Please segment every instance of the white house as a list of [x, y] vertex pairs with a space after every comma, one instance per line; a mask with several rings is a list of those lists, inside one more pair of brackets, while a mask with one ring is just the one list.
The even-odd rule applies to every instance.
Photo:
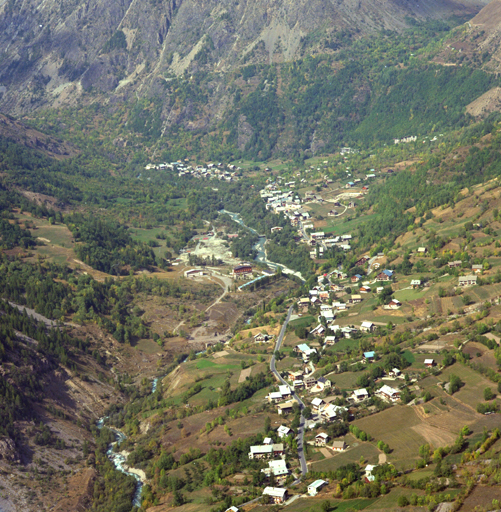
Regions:
[[353, 391], [352, 396], [353, 399], [357, 402], [363, 401], [369, 397], [369, 395], [368, 391], [364, 388], [360, 389], [358, 389]]
[[326, 336], [324, 340], [325, 345], [330, 346], [335, 344], [336, 342], [336, 336]]
[[308, 494], [311, 496], [316, 496], [321, 489], [323, 487], [329, 483], [323, 480], [316, 480], [308, 486]]
[[260, 470], [268, 476], [272, 474], [277, 477], [278, 476], [282, 476], [287, 475], [289, 471], [287, 468], [286, 461], [282, 459], [267, 462], [270, 467]]
[[398, 401], [400, 398], [400, 391], [393, 388], [387, 385], [383, 385], [376, 393], [385, 399], [393, 402]]
[[321, 398], [314, 398], [311, 403], [312, 408], [314, 412], [318, 412], [320, 409], [325, 403]]
[[266, 487], [263, 492], [263, 496], [269, 496], [274, 503], [276, 504], [280, 504], [284, 502], [286, 500], [287, 496], [287, 489], [283, 488]]
[[373, 470], [378, 466], [376, 465], [367, 465], [365, 469], [365, 477], [366, 481], [371, 482], [372, 482], [375, 480], [375, 476], [372, 474]]
[[270, 392], [268, 396], [268, 401], [271, 403], [275, 403], [280, 402], [283, 398], [281, 393], [279, 392]]
[[279, 387], [279, 391], [283, 399], [286, 399], [291, 397], [291, 390], [289, 386], [287, 385], [280, 385]]
[[363, 321], [360, 329], [363, 332], [367, 332], [369, 333], [373, 331], [374, 327], [374, 323], [367, 321]]
[[261, 446], [252, 446], [250, 447], [250, 451], [248, 455], [250, 460], [251, 459], [259, 459], [268, 458], [272, 456], [273, 452], [273, 446], [271, 445], [266, 445]]
[[400, 377], [401, 375], [401, 371], [397, 368], [393, 368], [389, 373], [390, 376], [396, 377]]
[[335, 404], [326, 404], [320, 411], [321, 416], [325, 419], [331, 421], [335, 420], [338, 415], [346, 410], [346, 408], [334, 405]]
[[280, 439], [288, 436], [293, 431], [289, 427], [282, 425], [278, 428], [277, 433]]
[[320, 446], [325, 446], [329, 439], [329, 436], [325, 433], [322, 432], [322, 433], [317, 434], [315, 438], [315, 445]]

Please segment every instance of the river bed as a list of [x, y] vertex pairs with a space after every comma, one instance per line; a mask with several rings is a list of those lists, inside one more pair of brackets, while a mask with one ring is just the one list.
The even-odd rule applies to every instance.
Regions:
[[[137, 507], [141, 507], [141, 494], [144, 483], [139, 475], [131, 471], [132, 468], [128, 468], [126, 461], [127, 457], [125, 453], [114, 452], [115, 445], [121, 446], [120, 445], [127, 437], [125, 434], [111, 427], [107, 426], [113, 433], [116, 440], [109, 445], [106, 453], [108, 458], [114, 465], [117, 470], [129, 476], [133, 476], [136, 480], [136, 488], [133, 499], [133, 505]], [[103, 428], [106, 417], [98, 419], [97, 426], [99, 429]]]
[[231, 219], [244, 227], [259, 237], [259, 241], [255, 244], [254, 249], [258, 252], [255, 260], [260, 262], [265, 263], [270, 267], [276, 270], [280, 268], [284, 273], [293, 275], [300, 278], [303, 282], [304, 280], [301, 273], [293, 270], [289, 268], [284, 265], [268, 260], [266, 254], [265, 246], [267, 239], [264, 235], [260, 235], [256, 230], [246, 225], [241, 218], [240, 214], [222, 210], [222, 212], [228, 215]]

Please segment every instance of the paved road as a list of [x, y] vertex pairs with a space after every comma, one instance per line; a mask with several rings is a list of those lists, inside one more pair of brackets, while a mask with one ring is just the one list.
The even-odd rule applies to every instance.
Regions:
[[[293, 397], [299, 404], [301, 411], [300, 425], [299, 426], [297, 435], [298, 439], [298, 452], [302, 475], [306, 475], [308, 470], [304, 453], [304, 437], [305, 419], [302, 413], [305, 406], [301, 399], [293, 391]], [[282, 327], [278, 337], [274, 352], [271, 359], [270, 365], [270, 369], [275, 376], [283, 385], [289, 385], [280, 375], [276, 369], [275, 358], [275, 352], [280, 350], [281, 346], [286, 330], [288, 324], [294, 308], [291, 306], [288, 311], [287, 317]], [[299, 482], [297, 481], [293, 483]]]

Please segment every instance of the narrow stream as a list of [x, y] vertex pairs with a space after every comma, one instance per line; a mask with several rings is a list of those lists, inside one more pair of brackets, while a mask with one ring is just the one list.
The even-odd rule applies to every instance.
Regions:
[[[141, 496], [143, 485], [143, 483], [138, 475], [127, 470], [124, 466], [126, 463], [126, 457], [123, 455], [114, 451], [114, 447], [118, 444], [118, 447], [127, 437], [123, 433], [109, 426], [107, 428], [112, 431], [115, 437], [116, 441], [109, 445], [106, 453], [108, 458], [114, 465], [116, 469], [129, 476], [133, 476], [136, 480], [136, 488], [133, 499], [133, 505], [137, 507], [141, 507]], [[101, 417], [96, 424], [99, 429], [103, 428], [106, 417]], [[153, 383], [156, 387], [156, 382]], [[154, 380], [158, 382], [158, 379]]]
[[260, 262], [265, 263], [272, 268], [276, 270], [280, 268], [286, 273], [294, 275], [298, 277], [303, 281], [304, 280], [300, 272], [295, 271], [289, 268], [284, 265], [268, 260], [266, 256], [265, 246], [267, 239], [265, 236], [261, 236], [256, 230], [246, 225], [241, 218], [240, 214], [222, 210], [222, 212], [230, 216], [232, 220], [236, 222], [244, 227], [259, 237], [259, 241], [255, 244], [254, 249], [256, 249], [257, 253], [255, 260]]
[[[120, 453], [115, 452], [114, 449], [116, 445], [120, 446], [123, 441], [127, 439], [127, 436], [121, 432], [109, 426], [106, 427], [115, 435], [115, 442], [109, 444], [106, 454], [108, 458], [114, 465], [116, 469], [129, 476], [133, 476], [136, 480], [136, 490], [133, 499], [133, 505], [137, 507], [141, 507], [141, 495], [144, 484], [141, 479], [137, 474], [131, 472], [124, 467], [126, 464], [126, 457]], [[162, 380], [166, 375], [154, 378], [152, 382], [152, 387], [151, 394], [155, 393], [158, 387], [158, 382]], [[104, 428], [104, 423], [107, 417], [102, 417], [97, 421], [96, 426], [100, 429]], [[195, 355], [200, 355], [206, 353], [206, 349], [198, 353]]]

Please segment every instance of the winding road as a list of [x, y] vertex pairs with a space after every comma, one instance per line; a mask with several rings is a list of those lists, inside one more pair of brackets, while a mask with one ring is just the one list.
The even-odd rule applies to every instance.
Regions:
[[[292, 396], [298, 403], [300, 407], [301, 413], [300, 423], [297, 434], [298, 442], [298, 454], [301, 467], [301, 471], [303, 476], [308, 472], [308, 470], [304, 453], [304, 438], [305, 420], [303, 413], [305, 406], [304, 404], [297, 394], [293, 391]], [[288, 384], [280, 375], [276, 368], [276, 363], [275, 352], [279, 351], [289, 322], [293, 311], [293, 306], [291, 306], [288, 311], [286, 319], [280, 331], [276, 344], [275, 349], [270, 362], [270, 369], [280, 383], [288, 386]], [[297, 479], [294, 484], [298, 483]]]

